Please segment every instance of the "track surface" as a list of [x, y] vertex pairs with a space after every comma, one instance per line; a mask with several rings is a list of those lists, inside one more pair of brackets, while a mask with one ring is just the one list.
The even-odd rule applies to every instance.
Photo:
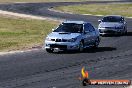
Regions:
[[[91, 79], [128, 79], [132, 80], [132, 19], [127, 19], [128, 27], [128, 34], [125, 36], [121, 36], [101, 37], [102, 40], [98, 49], [94, 50], [89, 49], [81, 53], [75, 52], [66, 52], [50, 54], [47, 53], [43, 50], [39, 50], [28, 52], [2, 56], [0, 56], [0, 88], [54, 88], [83, 88], [80, 81], [79, 82], [78, 77], [81, 75], [80, 70], [84, 65], [89, 72], [89, 74]], [[90, 21], [92, 23], [97, 27], [98, 22], [96, 21], [102, 17], [91, 16], [87, 16], [66, 14], [56, 12], [48, 11], [47, 8], [56, 6], [78, 4], [90, 4], [89, 2], [73, 3], [68, 2], [70, 3], [41, 3], [33, 4], [35, 3], [25, 4], [16, 4], [4, 5], [0, 5], [0, 9], [5, 10], [23, 13], [37, 15], [44, 16], [53, 17], [61, 19], [80, 20]], [[116, 86], [88, 86], [88, 88], [122, 88], [122, 86], [114, 87]], [[97, 2], [90, 2], [93, 3], [99, 3]], [[100, 2], [103, 3], [107, 3], [105, 2]]]

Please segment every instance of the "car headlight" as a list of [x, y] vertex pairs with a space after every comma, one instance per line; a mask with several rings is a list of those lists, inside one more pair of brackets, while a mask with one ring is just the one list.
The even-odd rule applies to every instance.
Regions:
[[101, 28], [101, 26], [98, 26], [98, 28]]
[[50, 41], [52, 40], [48, 37], [46, 37], [46, 41]]
[[123, 26], [116, 26], [118, 27], [114, 27], [117, 29], [123, 29]]
[[105, 27], [99, 26], [98, 29], [105, 29]]
[[73, 39], [69, 39], [68, 42], [74, 42], [78, 39], [76, 38], [71, 38]]

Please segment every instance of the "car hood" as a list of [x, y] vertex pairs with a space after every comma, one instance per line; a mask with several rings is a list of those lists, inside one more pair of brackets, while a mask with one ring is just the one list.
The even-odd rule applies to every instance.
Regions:
[[99, 24], [99, 27], [119, 27], [123, 25], [123, 23], [115, 22], [103, 22]]
[[53, 32], [48, 35], [49, 38], [58, 39], [69, 39], [78, 37], [78, 36], [82, 34], [78, 33], [65, 33], [57, 32]]

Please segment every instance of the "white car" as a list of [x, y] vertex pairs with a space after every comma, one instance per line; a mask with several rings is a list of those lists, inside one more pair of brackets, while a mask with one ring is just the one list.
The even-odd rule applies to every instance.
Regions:
[[125, 20], [124, 17], [120, 16], [113, 15], [109, 16], [107, 16], [103, 17], [103, 19], [98, 21], [100, 22], [98, 28], [98, 29], [100, 33], [100, 35], [111, 34], [126, 34], [127, 32], [127, 25]]

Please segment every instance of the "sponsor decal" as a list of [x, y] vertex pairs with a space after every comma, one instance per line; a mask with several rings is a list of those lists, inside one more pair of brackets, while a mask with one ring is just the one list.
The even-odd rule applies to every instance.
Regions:
[[99, 80], [94, 79], [90, 79], [89, 76], [89, 74], [87, 70], [86, 72], [84, 66], [81, 70], [82, 77], [78, 77], [80, 78], [78, 79], [82, 81], [82, 85], [84, 86], [89, 85], [126, 85], [130, 86], [131, 82], [130, 80], [126, 80], [125, 78], [125, 80], [117, 79], [111, 79], [113, 80], [109, 79], [105, 80], [107, 79], [99, 79], [101, 80], [97, 79]]

